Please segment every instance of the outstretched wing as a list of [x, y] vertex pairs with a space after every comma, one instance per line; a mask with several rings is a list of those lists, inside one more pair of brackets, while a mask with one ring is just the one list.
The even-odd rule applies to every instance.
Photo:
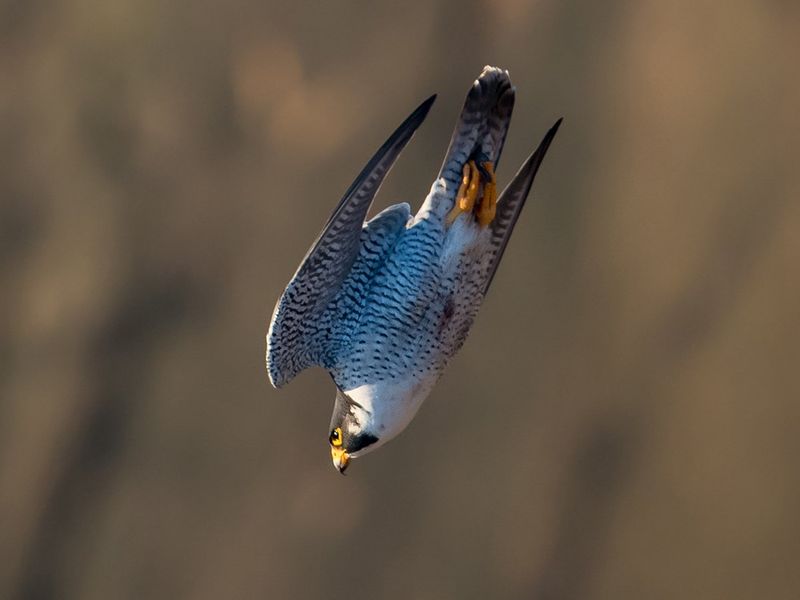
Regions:
[[495, 250], [488, 271], [483, 293], [487, 293], [500, 262], [514, 227], [520, 215], [531, 188], [534, 179], [548, 149], [563, 119], [559, 119], [546, 134], [535, 152], [528, 158], [498, 199], [496, 216], [491, 225], [492, 233], [491, 245]]
[[416, 109], [395, 131], [371, 159], [344, 195], [320, 234], [311, 247], [276, 305], [267, 335], [266, 363], [270, 379], [274, 387], [280, 387], [291, 379], [300, 371], [319, 362], [324, 353], [324, 340], [320, 339], [318, 326], [327, 306], [339, 291], [359, 252], [362, 227], [368, 210], [384, 178], [415, 131], [424, 120], [436, 97], [432, 95]]

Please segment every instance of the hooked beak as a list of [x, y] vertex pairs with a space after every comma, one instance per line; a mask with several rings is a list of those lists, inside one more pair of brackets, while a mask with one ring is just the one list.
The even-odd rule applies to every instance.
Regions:
[[331, 452], [333, 463], [336, 469], [343, 475], [349, 463], [350, 457], [344, 449], [331, 446]]

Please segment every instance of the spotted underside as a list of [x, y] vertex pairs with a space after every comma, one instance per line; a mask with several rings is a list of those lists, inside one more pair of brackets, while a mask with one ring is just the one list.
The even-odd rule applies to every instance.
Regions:
[[413, 218], [408, 204], [393, 205], [365, 223], [365, 215], [386, 173], [425, 116], [434, 98], [423, 103], [396, 131], [373, 158], [347, 193], [277, 304], [267, 338], [267, 364], [271, 382], [279, 387], [307, 366], [320, 365], [329, 371], [341, 390], [393, 379], [436, 377], [462, 345], [489, 286], [537, 170], [558, 125], [553, 128], [498, 200], [490, 222], [468, 211], [452, 213], [466, 164], [497, 166], [513, 109], [514, 93], [507, 72], [487, 67], [469, 91], [438, 178], [418, 213]]

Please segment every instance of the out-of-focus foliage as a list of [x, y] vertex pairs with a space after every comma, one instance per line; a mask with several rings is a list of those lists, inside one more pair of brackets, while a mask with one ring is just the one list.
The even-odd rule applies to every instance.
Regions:
[[[800, 594], [800, 384], [800, 276], [798, 3], [776, 0], [609, 2], [537, 0], [305, 3], [257, 1], [8, 0], [0, 9], [0, 598], [222, 598], [797, 598]], [[510, 69], [519, 97], [499, 179], [506, 181], [557, 116], [565, 118], [472, 336], [406, 434], [341, 477], [331, 467], [325, 440], [333, 389], [322, 371], [306, 373], [279, 393], [269, 387], [263, 363], [264, 335], [273, 303], [344, 189], [393, 127], [425, 96], [439, 91], [438, 104], [383, 188], [378, 204], [423, 200], [441, 160], [466, 89], [487, 62]]]

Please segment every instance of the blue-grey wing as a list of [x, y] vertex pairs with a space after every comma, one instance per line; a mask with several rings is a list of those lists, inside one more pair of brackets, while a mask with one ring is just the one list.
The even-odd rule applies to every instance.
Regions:
[[563, 119], [559, 119], [546, 134], [538, 147], [525, 162], [509, 184], [498, 198], [496, 216], [490, 226], [492, 233], [491, 244], [493, 252], [483, 288], [483, 295], [487, 293], [501, 260], [506, 247], [532, 186], [534, 178]]
[[307, 254], [276, 305], [267, 336], [266, 366], [271, 381], [277, 388], [286, 383], [303, 369], [320, 363], [325, 354], [324, 341], [319, 339], [320, 324], [327, 308], [338, 294], [358, 255], [361, 245], [361, 234], [366, 214], [385, 176], [426, 115], [436, 97], [433, 96], [424, 102], [404, 121], [375, 154], [347, 191]]
[[365, 224], [362, 233], [359, 253], [339, 292], [325, 312], [326, 327], [324, 332], [320, 332], [318, 339], [322, 339], [325, 351], [319, 364], [327, 368], [333, 367], [342, 356], [352, 348], [359, 325], [368, 309], [367, 304], [381, 274], [385, 270], [387, 261], [395, 249], [411, 218], [411, 208], [406, 202], [388, 207]]

